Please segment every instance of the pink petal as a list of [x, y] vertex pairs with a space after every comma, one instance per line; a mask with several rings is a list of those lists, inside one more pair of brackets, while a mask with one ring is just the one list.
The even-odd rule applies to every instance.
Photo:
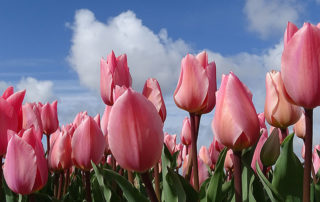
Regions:
[[284, 46], [286, 46], [295, 33], [299, 30], [298, 29], [296, 25], [290, 22], [288, 22], [286, 30], [284, 36]]

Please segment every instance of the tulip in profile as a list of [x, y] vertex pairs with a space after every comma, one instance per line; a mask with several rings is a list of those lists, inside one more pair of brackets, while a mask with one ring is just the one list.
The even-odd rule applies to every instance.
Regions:
[[164, 139], [162, 128], [163, 130], [163, 123], [154, 105], [146, 98], [141, 94], [136, 92], [129, 88], [124, 94], [117, 99], [112, 108], [109, 116], [108, 131], [108, 139], [110, 150], [121, 167], [131, 171], [144, 172], [155, 165], [160, 160]]
[[7, 184], [10, 189], [16, 193], [23, 194], [29, 194], [36, 191], [41, 189], [47, 182], [48, 174], [47, 162], [44, 156], [44, 152], [43, 147], [41, 142], [36, 135], [34, 128], [33, 127], [24, 131], [21, 131], [20, 135], [15, 134], [12, 136], [8, 144], [7, 152], [5, 162], [3, 167], [4, 175]]
[[164, 135], [164, 142], [168, 149], [172, 156], [175, 151], [176, 145], [176, 137], [175, 133], [174, 135], [171, 135], [165, 132]]
[[47, 135], [49, 135], [56, 131], [59, 126], [59, 124], [57, 112], [57, 101], [52, 102], [54, 103], [47, 103], [43, 105], [44, 104], [40, 103], [38, 105], [41, 117], [43, 132]]
[[265, 117], [268, 123], [273, 126], [278, 128], [285, 129], [289, 126], [294, 124], [299, 120], [301, 113], [301, 108], [288, 102], [285, 96], [285, 91], [282, 80], [281, 76], [281, 72], [273, 71], [267, 73], [266, 78], [266, 98], [264, 112]]
[[261, 135], [256, 147], [254, 153], [251, 164], [251, 168], [256, 172], [256, 163], [258, 160], [258, 164], [261, 170], [263, 170], [263, 165], [260, 158], [260, 153], [262, 148], [264, 144], [268, 138], [268, 132], [264, 127], [262, 130], [262, 135]]
[[306, 138], [305, 137], [306, 132], [305, 123], [305, 115], [304, 111], [303, 111], [299, 120], [294, 125], [293, 130], [297, 137], [301, 138], [302, 139]]
[[72, 154], [71, 154], [74, 165], [78, 167], [83, 170], [87, 171], [92, 168], [91, 160], [96, 164], [100, 162], [104, 154], [106, 144], [105, 139], [100, 128], [93, 118], [89, 116], [87, 116], [75, 130], [71, 142]]
[[113, 91], [116, 85], [121, 86], [131, 87], [132, 83], [132, 81], [131, 77], [127, 63], [127, 58], [126, 54], [121, 55], [117, 57], [115, 57], [115, 55], [113, 51], [107, 56], [107, 60], [101, 59], [100, 64], [100, 87], [101, 97], [105, 104], [109, 105], [113, 105]]
[[179, 80], [176, 89], [174, 93], [174, 100], [176, 104], [179, 108], [183, 109], [191, 113], [203, 114], [212, 111], [215, 105], [216, 78], [216, 66], [214, 62], [208, 63], [208, 54], [204, 51], [195, 56], [189, 54], [181, 60], [181, 70]]
[[183, 123], [181, 133], [180, 135], [181, 141], [184, 145], [188, 145], [187, 146], [191, 144], [191, 128], [190, 119], [188, 117], [184, 117], [186, 118], [183, 121]]
[[163, 122], [165, 121], [166, 117], [166, 109], [160, 86], [157, 80], [153, 78], [149, 78], [145, 83], [142, 93], [147, 99], [153, 103], [157, 110]]
[[199, 157], [202, 161], [204, 163], [209, 167], [213, 166], [212, 165], [212, 163], [209, 152], [207, 148], [208, 147], [202, 146], [199, 151]]

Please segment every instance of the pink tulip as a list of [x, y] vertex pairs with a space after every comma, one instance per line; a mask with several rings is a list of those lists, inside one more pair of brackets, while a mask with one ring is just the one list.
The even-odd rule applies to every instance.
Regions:
[[122, 96], [117, 99], [112, 108], [109, 116], [108, 133], [108, 140], [111, 151], [120, 166], [128, 170], [143, 172], [154, 166], [160, 160], [164, 139], [162, 128], [163, 130], [163, 123], [154, 106], [150, 101], [141, 94], [136, 92], [129, 88]]
[[195, 56], [189, 54], [181, 60], [181, 68], [180, 77], [178, 82], [177, 87], [174, 93], [174, 100], [176, 104], [179, 108], [183, 109], [191, 113], [203, 114], [212, 111], [215, 105], [216, 78], [216, 66], [214, 62], [208, 63], [208, 54], [204, 51]]
[[224, 166], [225, 170], [231, 172], [232, 172], [234, 166], [233, 165], [233, 152], [230, 148], [227, 152], [225, 159]]
[[98, 113], [94, 118], [94, 120], [97, 124], [100, 129], [100, 114]]
[[72, 152], [71, 157], [74, 164], [76, 166], [83, 170], [89, 170], [92, 168], [91, 161], [93, 161], [96, 165], [100, 162], [104, 154], [106, 144], [105, 139], [100, 128], [91, 116], [87, 116], [82, 122], [75, 130], [72, 138], [71, 143]]
[[177, 157], [177, 168], [180, 168], [182, 165], [183, 157], [182, 159], [183, 153], [182, 155], [183, 151], [184, 145], [180, 143], [178, 144], [176, 144], [174, 151], [176, 152], [178, 151], [179, 153]]
[[3, 168], [5, 180], [9, 188], [16, 193], [23, 194], [29, 194], [36, 191], [41, 189], [47, 182], [48, 174], [47, 162], [44, 156], [44, 152], [43, 147], [41, 142], [36, 135], [33, 127], [23, 132], [22, 137], [20, 137], [16, 134], [13, 135], [9, 142], [5, 162]]
[[149, 78], [145, 83], [142, 93], [147, 99], [153, 103], [157, 110], [163, 122], [165, 121], [166, 117], [166, 109], [160, 86], [157, 80], [153, 78]]
[[265, 122], [265, 117], [264, 112], [260, 113], [259, 112], [258, 117], [260, 125], [260, 129], [264, 128], [267, 129]]
[[72, 165], [71, 152], [71, 136], [70, 131], [69, 131], [64, 128], [58, 135], [55, 140], [53, 144], [51, 144], [51, 149], [49, 155], [49, 165], [50, 169], [54, 171], [61, 170], [65, 170], [69, 169]]
[[87, 111], [83, 111], [85, 112], [79, 112], [76, 116], [72, 124], [73, 124], [73, 125], [76, 129], [83, 121], [84, 120], [88, 117]]
[[112, 51], [107, 57], [107, 61], [106, 61], [102, 58], [100, 62], [100, 87], [101, 97], [105, 104], [109, 105], [113, 105], [113, 89], [114, 89], [116, 85], [121, 86], [131, 87], [132, 83], [132, 81], [131, 77], [127, 63], [127, 58], [126, 54], [121, 55], [116, 58], [114, 52]]
[[106, 105], [103, 116], [102, 115], [101, 124], [101, 129], [105, 138], [106, 142], [106, 148], [105, 153], [109, 153], [111, 151], [109, 151], [108, 134], [108, 128], [109, 116], [112, 106]]
[[[199, 183], [200, 187], [204, 181], [209, 177], [209, 174], [207, 166], [201, 159], [202, 158], [198, 158], [198, 167]], [[193, 178], [193, 169], [192, 169], [191, 174], [190, 182], [194, 187]]]
[[254, 153], [251, 164], [251, 168], [256, 172], [256, 162], [258, 161], [259, 166], [262, 171], [263, 169], [263, 165], [260, 158], [260, 153], [262, 148], [264, 144], [268, 138], [268, 132], [267, 130], [263, 128], [262, 131], [262, 135], [261, 135], [256, 147]]
[[41, 119], [41, 115], [38, 106], [34, 103], [27, 103], [22, 106], [22, 117], [23, 115], [22, 124], [22, 128], [26, 130], [27, 129], [31, 128], [33, 126], [37, 135], [37, 136], [41, 141], [43, 134], [43, 128]]
[[171, 135], [165, 132], [164, 135], [164, 142], [168, 149], [171, 154], [172, 156], [174, 152], [175, 152], [176, 140], [176, 135]]
[[57, 101], [52, 102], [51, 104], [47, 103], [44, 105], [41, 103], [39, 103], [38, 107], [40, 112], [43, 130], [43, 132], [47, 135], [49, 135], [56, 131], [59, 126], [59, 124], [57, 112]]
[[303, 144], [301, 151], [301, 155], [304, 160], [305, 158], [305, 144]]
[[248, 88], [231, 72], [229, 75], [223, 75], [220, 89], [217, 92], [217, 103], [214, 117], [212, 123], [212, 128], [215, 136], [219, 142], [235, 151], [240, 151], [245, 148], [249, 147], [256, 143], [259, 138], [259, 134], [260, 126], [258, 117], [256, 111], [252, 102], [252, 95]]
[[266, 98], [264, 111], [265, 117], [268, 123], [273, 126], [284, 129], [291, 125], [292, 125], [298, 121], [301, 115], [301, 108], [288, 102], [285, 96], [285, 91], [281, 77], [281, 73], [279, 72], [273, 71], [266, 74]]
[[316, 174], [318, 173], [320, 166], [320, 158], [318, 154], [317, 150], [320, 151], [320, 145], [316, 145], [313, 152], [312, 157], [313, 164], [315, 173]]
[[213, 166], [212, 165], [212, 163], [210, 155], [208, 150], [207, 147], [203, 146], [202, 146], [199, 151], [199, 157], [203, 162], [204, 163], [209, 167]]
[[284, 36], [284, 46], [286, 46], [291, 39], [294, 34], [298, 31], [298, 29], [296, 25], [290, 22], [288, 22], [286, 30]]
[[300, 138], [303, 139], [305, 138], [306, 131], [305, 124], [305, 112], [303, 111], [299, 120], [297, 121], [299, 122], [296, 122], [293, 128], [294, 133]]
[[282, 56], [281, 65], [281, 75], [287, 94], [287, 99], [294, 104], [309, 109], [315, 108], [315, 107], [320, 105], [320, 59], [319, 61], [320, 53], [320, 28], [309, 23], [305, 23], [302, 28], [297, 31], [293, 27], [293, 25], [288, 25], [287, 31], [289, 28], [291, 37], [288, 37]]
[[183, 123], [182, 130], [180, 134], [181, 142], [185, 145], [191, 145], [191, 126], [190, 119], [188, 117], [184, 117], [186, 118], [183, 121]]

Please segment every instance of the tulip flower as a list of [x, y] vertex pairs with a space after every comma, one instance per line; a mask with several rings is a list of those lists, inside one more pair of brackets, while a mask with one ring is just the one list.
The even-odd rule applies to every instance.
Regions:
[[116, 85], [121, 86], [131, 87], [132, 83], [132, 81], [131, 77], [127, 63], [127, 58], [126, 54], [121, 55], [116, 58], [114, 52], [112, 51], [107, 57], [107, 61], [106, 61], [102, 58], [100, 62], [100, 89], [101, 97], [105, 104], [109, 105], [113, 105], [113, 91]]
[[154, 105], [146, 98], [143, 95], [136, 92], [129, 88], [123, 95], [118, 98], [112, 107], [109, 117], [108, 130], [108, 139], [110, 150], [121, 167], [131, 171], [144, 172], [155, 165], [160, 160], [164, 139], [162, 128], [163, 130], [163, 123]]
[[209, 167], [213, 166], [212, 165], [212, 163], [210, 155], [208, 150], [207, 147], [203, 146], [202, 146], [199, 151], [199, 157], [202, 161], [204, 163]]
[[75, 130], [71, 141], [71, 145], [72, 151], [71, 155], [74, 165], [78, 167], [83, 170], [87, 171], [92, 168], [91, 160], [96, 164], [100, 162], [104, 154], [106, 144], [105, 139], [100, 128], [93, 118], [89, 116], [87, 116]]
[[145, 83], [142, 93], [147, 99], [153, 103], [157, 110], [163, 122], [165, 121], [166, 117], [166, 109], [160, 86], [157, 80], [153, 78], [149, 78]]
[[[209, 177], [209, 174], [207, 166], [205, 163], [205, 162], [202, 161], [200, 157], [198, 159], [199, 176], [199, 185], [201, 186], [204, 181]], [[194, 185], [193, 177], [190, 178], [190, 179], [190, 184], [194, 186]], [[191, 173], [191, 177], [192, 175], [193, 176], [193, 171]]]
[[267, 129], [265, 122], [265, 117], [264, 112], [260, 113], [258, 115], [260, 125], [260, 129], [264, 128]]
[[183, 151], [183, 148], [186, 146], [180, 143], [178, 144], [176, 144], [175, 148], [175, 152], [179, 151], [179, 153], [177, 157], [177, 168], [180, 168], [182, 165], [183, 157], [183, 153], [182, 155]]
[[313, 165], [315, 173], [316, 174], [318, 173], [320, 166], [320, 158], [318, 154], [318, 151], [320, 151], [320, 145], [316, 145], [315, 147], [312, 155]]
[[301, 115], [301, 108], [288, 102], [285, 96], [285, 91], [281, 77], [281, 72], [273, 71], [267, 73], [266, 78], [266, 98], [264, 112], [265, 117], [268, 123], [273, 126], [280, 128], [285, 129], [289, 126], [292, 125], [298, 121]]
[[234, 167], [233, 163], [233, 159], [234, 157], [233, 153], [231, 149], [230, 148], [227, 152], [224, 163], [224, 166], [225, 170], [231, 173], [234, 172], [232, 171]]
[[73, 125], [76, 129], [83, 121], [84, 120], [88, 117], [87, 111], [83, 111], [85, 112], [79, 112], [76, 116], [72, 124], [73, 124]]
[[41, 189], [47, 182], [48, 174], [47, 162], [44, 156], [44, 152], [42, 144], [40, 140], [39, 140], [33, 127], [28, 129], [21, 134], [22, 138], [16, 134], [13, 135], [9, 141], [7, 151], [5, 162], [3, 167], [4, 177], [9, 188], [16, 193], [23, 194], [29, 194], [36, 191]]
[[208, 54], [204, 51], [195, 56], [189, 54], [181, 60], [181, 70], [179, 80], [176, 89], [174, 93], [174, 100], [176, 104], [179, 108], [183, 109], [191, 113], [201, 114], [208, 113], [214, 108], [215, 104], [216, 78], [216, 66], [214, 62], [208, 63]]
[[52, 102], [51, 104], [47, 103], [44, 105], [41, 103], [38, 104], [39, 110], [41, 117], [43, 132], [47, 135], [49, 135], [56, 131], [59, 126], [59, 124], [57, 112], [57, 101]]
[[286, 46], [292, 37], [298, 30], [297, 26], [294, 24], [290, 22], [288, 22], [286, 30], [284, 36], [284, 46]]
[[185, 145], [190, 145], [191, 143], [191, 128], [190, 119], [187, 117], [185, 117], [184, 121], [183, 119], [183, 124], [181, 133], [180, 134], [181, 142]]
[[164, 142], [168, 149], [172, 156], [175, 151], [176, 143], [176, 137], [175, 133], [174, 135], [171, 135], [165, 132], [164, 135]]
[[101, 124], [101, 129], [105, 138], [106, 142], [106, 148], [105, 153], [109, 153], [109, 149], [108, 136], [108, 128], [109, 116], [112, 106], [106, 105], [103, 116], [102, 115]]
[[256, 172], [256, 163], [258, 160], [258, 164], [261, 170], [263, 170], [263, 165], [260, 158], [260, 153], [262, 148], [264, 144], [268, 138], [268, 132], [264, 127], [262, 130], [262, 135], [261, 135], [256, 147], [254, 153], [251, 164], [251, 168]]
[[70, 131], [69, 131], [64, 128], [58, 135], [53, 143], [52, 142], [51, 149], [49, 155], [49, 165], [50, 169], [54, 171], [61, 170], [65, 170], [69, 169], [72, 165], [71, 152], [71, 136]]
[[22, 106], [22, 128], [26, 130], [27, 129], [31, 128], [33, 126], [37, 135], [37, 136], [41, 141], [43, 134], [43, 128], [41, 119], [41, 115], [38, 106], [34, 103], [27, 103]]
[[306, 132], [305, 123], [305, 115], [304, 111], [303, 111], [299, 120], [294, 125], [293, 130], [297, 137], [301, 138], [302, 139], [306, 138], [305, 137]]
[[245, 148], [249, 147], [256, 143], [259, 138], [259, 134], [260, 126], [258, 117], [255, 109], [252, 102], [252, 95], [250, 92], [232, 72], [228, 75], [223, 75], [220, 89], [217, 92], [217, 103], [214, 117], [212, 123], [212, 128], [216, 138], [220, 142], [224, 145], [236, 151], [240, 151]]

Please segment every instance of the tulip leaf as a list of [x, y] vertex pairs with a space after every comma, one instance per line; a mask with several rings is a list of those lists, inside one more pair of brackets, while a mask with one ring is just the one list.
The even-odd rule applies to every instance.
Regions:
[[294, 134], [290, 134], [292, 135], [287, 136], [282, 145], [282, 151], [276, 163], [273, 176], [272, 185], [281, 195], [286, 197], [286, 200], [298, 200], [302, 199], [303, 181], [303, 167], [297, 156], [293, 153], [293, 142]]
[[148, 202], [148, 199], [137, 190], [127, 179], [117, 173], [113, 171], [108, 169], [104, 169], [104, 173], [109, 179], [113, 179], [116, 182], [123, 192], [124, 195], [127, 200], [131, 202]]
[[317, 184], [313, 184], [314, 188], [314, 194], [315, 202], [320, 202], [320, 183], [318, 182]]
[[111, 197], [111, 192], [109, 188], [105, 185], [103, 175], [100, 169], [92, 162], [91, 161], [95, 174], [95, 176], [98, 182], [101, 194], [103, 195], [105, 201], [109, 202]]
[[256, 163], [256, 169], [258, 176], [259, 177], [268, 196], [272, 202], [283, 201], [282, 197], [280, 195], [277, 191], [272, 185], [269, 181], [264, 175], [261, 170], [259, 165], [257, 161]]
[[261, 161], [263, 165], [267, 167], [271, 166], [275, 164], [280, 154], [280, 148], [279, 133], [277, 128], [275, 128], [272, 132], [271, 134], [266, 141], [261, 149], [260, 156]]
[[215, 202], [216, 201], [223, 201], [223, 192], [221, 192], [224, 179], [224, 163], [227, 151], [227, 148], [226, 148], [220, 153], [215, 169], [215, 171], [212, 177], [211, 178], [207, 191], [207, 200], [208, 202], [211, 201]]
[[168, 169], [168, 173], [166, 177], [167, 182], [170, 184], [173, 189], [175, 189], [175, 193], [177, 193], [178, 197], [178, 201], [180, 202], [186, 201], [186, 195], [182, 185], [180, 181], [178, 175], [177, 177], [173, 170], [169, 168]]

